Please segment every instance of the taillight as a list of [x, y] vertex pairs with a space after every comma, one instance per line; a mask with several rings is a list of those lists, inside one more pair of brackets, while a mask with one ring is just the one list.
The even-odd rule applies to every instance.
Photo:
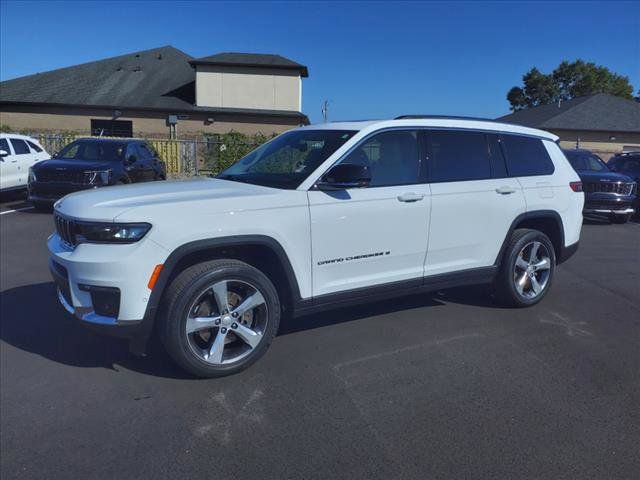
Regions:
[[570, 182], [569, 185], [571, 189], [575, 192], [582, 192], [583, 190], [582, 182]]

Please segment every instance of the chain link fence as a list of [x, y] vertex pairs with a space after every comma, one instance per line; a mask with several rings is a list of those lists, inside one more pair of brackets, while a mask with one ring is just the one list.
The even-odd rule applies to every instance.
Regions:
[[[257, 142], [238, 141], [234, 139], [230, 141], [223, 141], [213, 136], [192, 139], [137, 139], [146, 141], [157, 153], [159, 158], [165, 162], [167, 174], [172, 177], [184, 177], [198, 175], [216, 175], [261, 144]], [[79, 138], [111, 138], [109, 137], [89, 137], [81, 135], [57, 134], [32, 134], [51, 155], [58, 152], [68, 144]], [[128, 139], [117, 137], [111, 137], [123, 141]]]

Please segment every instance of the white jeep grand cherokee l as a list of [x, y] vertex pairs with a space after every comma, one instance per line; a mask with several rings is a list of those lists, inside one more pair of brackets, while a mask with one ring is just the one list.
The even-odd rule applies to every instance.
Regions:
[[549, 132], [489, 121], [446, 117], [402, 117], [390, 121], [331, 123], [300, 128], [283, 133], [246, 156], [215, 178], [119, 186], [70, 194], [55, 204], [56, 233], [49, 237], [50, 266], [62, 305], [82, 323], [130, 337], [133, 351], [141, 352], [154, 329], [175, 361], [193, 375], [213, 377], [239, 372], [263, 355], [276, 334], [282, 314], [298, 316], [318, 309], [468, 284], [492, 283], [501, 301], [516, 307], [532, 305], [541, 300], [550, 288], [556, 266], [577, 250], [582, 221], [583, 196], [580, 180]]

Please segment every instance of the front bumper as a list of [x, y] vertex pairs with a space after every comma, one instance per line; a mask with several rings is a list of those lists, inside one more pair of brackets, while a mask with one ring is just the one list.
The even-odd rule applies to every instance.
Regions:
[[61, 182], [30, 182], [28, 185], [28, 200], [32, 202], [53, 203], [66, 195], [74, 192], [96, 188], [96, 186]]
[[629, 208], [620, 209], [604, 208], [585, 208], [583, 211], [584, 214], [598, 214], [629, 215], [635, 213], [635, 209], [629, 207]]
[[634, 213], [633, 203], [637, 198], [633, 195], [630, 196], [599, 192], [585, 194], [585, 202], [583, 212], [584, 214], [607, 215], [629, 215]]
[[[48, 247], [50, 253], [49, 268], [58, 290], [58, 298], [63, 307], [77, 319], [86, 324], [107, 327], [111, 329], [134, 326], [140, 324], [145, 316], [151, 292], [147, 286], [148, 280], [156, 265], [164, 262], [169, 252], [148, 238], [132, 244], [111, 245], [103, 244], [81, 244], [72, 249], [56, 234], [49, 236]], [[105, 292], [117, 292], [117, 294], [105, 296]], [[110, 302], [118, 304], [103, 305]]]

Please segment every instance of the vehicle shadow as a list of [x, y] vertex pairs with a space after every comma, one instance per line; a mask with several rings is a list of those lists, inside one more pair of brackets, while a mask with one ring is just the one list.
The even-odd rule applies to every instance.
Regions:
[[155, 376], [171, 378], [191, 378], [176, 367], [170, 360], [154, 348], [147, 357], [141, 358], [131, 354], [126, 340], [97, 334], [79, 324], [58, 304], [54, 283], [48, 282], [18, 287], [4, 291], [0, 295], [0, 341], [19, 349], [36, 354], [58, 363], [85, 368], [104, 368], [118, 371], [119, 367]]
[[393, 298], [389, 300], [382, 300], [349, 307], [344, 307], [331, 310], [329, 314], [323, 312], [306, 315], [298, 318], [293, 318], [284, 317], [281, 321], [278, 336], [358, 320], [364, 318], [388, 314], [401, 311], [422, 308], [441, 306], [447, 303], [454, 303], [489, 308], [504, 308], [496, 303], [489, 286], [479, 286], [462, 287], [445, 290], [414, 294], [403, 297]]
[[[147, 357], [137, 357], [130, 353], [127, 341], [99, 334], [85, 328], [67, 314], [58, 303], [53, 281], [13, 288], [0, 293], [0, 340], [15, 348], [35, 354], [61, 364], [84, 368], [103, 368], [117, 371], [121, 368], [153, 376], [178, 379], [190, 379], [195, 378], [181, 371], [160, 348], [157, 342], [151, 342]], [[392, 313], [398, 311], [439, 306], [452, 302], [492, 308], [497, 307], [483, 287], [463, 288], [404, 297], [357, 306], [332, 310], [329, 315], [325, 312], [292, 319], [283, 318], [278, 335], [284, 335], [357, 320], [368, 317]]]

